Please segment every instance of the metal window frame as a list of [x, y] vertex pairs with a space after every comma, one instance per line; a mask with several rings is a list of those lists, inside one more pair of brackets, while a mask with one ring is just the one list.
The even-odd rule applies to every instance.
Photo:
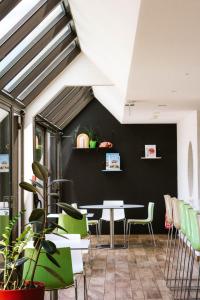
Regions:
[[[62, 6], [62, 11], [59, 15], [55, 17], [51, 23], [47, 26], [33, 39], [24, 47], [22, 48], [21, 46], [21, 51], [13, 58], [6, 64], [4, 68], [1, 68], [0, 75], [0, 77], [4, 76], [12, 67], [14, 65], [31, 49], [34, 45], [36, 45], [43, 36], [48, 33], [48, 31], [54, 27], [60, 20], [65, 14], [65, 12], [62, 4], [57, 4]], [[7, 55], [7, 56], [11, 54], [15, 49], [15, 48], [19, 46], [20, 48], [20, 45], [23, 41], [26, 38], [41, 24], [38, 24], [29, 34], [12, 49]], [[50, 13], [54, 10], [55, 10], [57, 6], [53, 8], [53, 10], [45, 17], [47, 18]], [[6, 55], [2, 60], [6, 59]], [[43, 21], [46, 19], [42, 20]]]

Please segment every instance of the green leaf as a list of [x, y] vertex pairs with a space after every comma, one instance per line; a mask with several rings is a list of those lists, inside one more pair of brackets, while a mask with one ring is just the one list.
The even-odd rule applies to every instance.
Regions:
[[56, 245], [51, 241], [47, 240], [42, 240], [41, 244], [43, 248], [44, 248], [47, 253], [52, 254], [56, 253], [57, 251]]
[[66, 213], [73, 218], [78, 220], [82, 220], [83, 216], [80, 212], [80, 211], [74, 208], [70, 205], [66, 203], [61, 202], [57, 202], [59, 203], [56, 203], [56, 205], [62, 208], [65, 212]]
[[60, 275], [60, 274], [57, 273], [57, 272], [50, 268], [46, 266], [38, 265], [43, 268], [49, 273], [57, 279], [65, 286], [66, 286], [66, 282], [64, 280]]
[[58, 267], [60, 267], [60, 266], [54, 257], [48, 253], [46, 253], [47, 258], [55, 265]]
[[34, 209], [31, 214], [29, 218], [29, 222], [37, 221], [41, 221], [41, 218], [44, 217], [45, 214], [44, 209], [42, 209], [36, 208], [38, 209]]
[[48, 169], [44, 166], [42, 165], [38, 162], [34, 161], [32, 164], [32, 169], [34, 174], [37, 178], [46, 182], [47, 182], [49, 174], [48, 173]]
[[19, 185], [22, 189], [33, 193], [37, 193], [41, 194], [40, 191], [38, 191], [36, 187], [35, 187], [31, 184], [27, 182], [21, 182]]

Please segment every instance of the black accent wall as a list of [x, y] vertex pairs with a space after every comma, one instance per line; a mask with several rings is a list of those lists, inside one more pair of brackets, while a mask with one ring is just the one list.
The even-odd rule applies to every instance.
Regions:
[[[147, 217], [147, 210], [148, 202], [155, 202], [154, 220], [153, 225], [155, 233], [165, 233], [164, 224], [165, 207], [163, 195], [166, 193], [176, 196], [177, 192], [177, 147], [176, 124], [139, 124], [121, 125], [97, 100], [93, 100], [64, 130], [64, 134], [62, 140], [62, 158], [63, 178], [73, 179], [74, 183], [75, 194], [72, 192], [68, 185], [63, 186], [63, 200], [69, 203], [78, 201], [78, 205], [95, 204], [100, 204], [104, 200], [123, 200], [128, 204], [144, 204], [144, 208], [126, 210], [126, 218], [143, 218]], [[101, 172], [105, 167], [105, 161], [106, 151], [97, 149], [95, 150], [82, 150], [72, 149], [75, 147], [74, 132], [80, 126], [79, 132], [84, 128], [93, 128], [99, 135], [101, 140], [111, 141], [115, 145], [111, 152], [119, 152], [121, 159], [121, 167], [124, 172]], [[158, 155], [163, 157], [161, 160], [141, 160], [141, 156], [144, 156], [144, 148], [145, 144], [155, 144], [157, 147]], [[142, 233], [146, 233], [148, 229], [142, 226], [136, 226], [135, 232]], [[116, 223], [115, 228], [115, 233], [121, 233], [123, 228], [122, 223]], [[104, 223], [103, 232], [109, 233], [109, 225]], [[101, 211], [96, 210], [94, 219], [101, 217]]]

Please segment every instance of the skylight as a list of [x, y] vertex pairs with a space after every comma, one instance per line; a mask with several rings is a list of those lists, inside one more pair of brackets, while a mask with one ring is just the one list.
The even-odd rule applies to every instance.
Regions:
[[32, 83], [28, 85], [17, 98], [22, 101], [27, 97], [29, 93], [33, 91], [42, 80], [46, 77], [62, 62], [72, 51], [76, 46], [76, 42], [72, 42], [69, 46], [60, 53], [51, 63], [47, 68], [45, 68], [41, 74], [35, 78], [35, 80], [31, 82]]
[[[41, 37], [49, 31], [65, 14], [64, 9], [62, 4], [56, 6], [48, 16], [29, 34], [10, 52], [9, 53], [0, 63], [0, 76], [3, 76], [26, 52], [35, 44], [39, 41]], [[33, 2], [37, 1], [38, 0], [34, 0]], [[25, 1], [28, 2], [30, 1]]]
[[33, 11], [37, 11], [47, 0], [33, 0], [29, 1], [25, 0], [21, 0], [18, 5], [15, 6], [0, 22], [0, 29], [1, 27], [0, 36], [0, 44], [1, 44], [11, 35], [30, 17], [33, 13]]
[[7, 92], [11, 92], [30, 72], [46, 57], [48, 56], [50, 52], [54, 50], [58, 45], [60, 43], [70, 34], [71, 30], [70, 26], [68, 25], [67, 25], [49, 42], [45, 48], [43, 48], [41, 52], [37, 55], [20, 71], [4, 88]]

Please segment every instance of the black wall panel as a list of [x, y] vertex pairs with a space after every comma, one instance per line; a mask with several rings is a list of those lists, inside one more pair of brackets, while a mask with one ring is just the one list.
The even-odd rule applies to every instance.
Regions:
[[[100, 204], [104, 200], [119, 200], [123, 199], [125, 203], [136, 204], [144, 204], [145, 208], [126, 210], [126, 214], [127, 218], [143, 218], [147, 216], [147, 208], [149, 200], [155, 202], [155, 206], [154, 221], [153, 225], [155, 233], [164, 233], [164, 222], [165, 210], [163, 194], [167, 193], [176, 196], [177, 192], [177, 149], [176, 124], [156, 124], [121, 125], [97, 100], [93, 100], [64, 130], [64, 135], [62, 141], [62, 159], [63, 177], [74, 180], [75, 194], [70, 191], [68, 186], [63, 186], [63, 201], [70, 203], [76, 199], [79, 205], [94, 204]], [[102, 140], [108, 140], [114, 143], [114, 152], [119, 152], [121, 159], [121, 166], [123, 172], [104, 173], [100, 171], [105, 168], [105, 161], [106, 151], [100, 150], [79, 150], [73, 149], [75, 142], [73, 138], [74, 132], [79, 125], [80, 128], [91, 127], [97, 131]], [[162, 160], [141, 160], [140, 157], [144, 155], [144, 148], [145, 144], [155, 144], [157, 147], [158, 155], [162, 156]], [[137, 226], [134, 232], [144, 233], [148, 230], [142, 226]], [[115, 229], [116, 233], [122, 233], [123, 224], [115, 224]], [[109, 224], [104, 224], [103, 229], [104, 234], [109, 232]], [[101, 217], [101, 211], [95, 211], [95, 218]], [[71, 196], [73, 193], [73, 200]]]

